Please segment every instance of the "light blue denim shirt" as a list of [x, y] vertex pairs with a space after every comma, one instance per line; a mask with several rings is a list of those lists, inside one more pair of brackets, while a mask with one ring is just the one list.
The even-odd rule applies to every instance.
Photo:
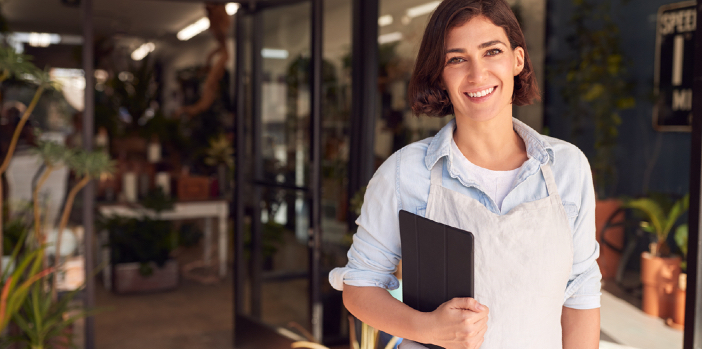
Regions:
[[376, 172], [368, 185], [360, 215], [356, 222], [359, 226], [348, 254], [347, 266], [331, 270], [329, 280], [334, 289], [343, 290], [343, 284], [358, 286], [372, 286], [396, 290], [400, 284], [393, 274], [401, 258], [398, 212], [403, 209], [425, 217], [430, 185], [430, 170], [442, 157], [447, 157], [447, 166], [443, 173], [443, 185], [447, 188], [476, 199], [492, 212], [500, 215], [505, 214], [521, 203], [535, 201], [548, 196], [545, 181], [539, 168], [543, 164], [550, 163], [562, 202], [570, 224], [574, 249], [573, 265], [568, 284], [564, 292], [564, 306], [577, 309], [591, 309], [600, 307], [601, 276], [596, 260], [599, 255], [599, 245], [595, 237], [595, 196], [590, 167], [586, 157], [577, 147], [564, 141], [542, 135], [517, 119], [513, 119], [513, 128], [525, 142], [528, 159], [520, 168], [513, 187], [504, 199], [501, 211], [478, 185], [474, 175], [453, 158], [464, 155], [452, 153], [451, 149], [455, 120], [451, 121], [433, 137], [410, 144], [390, 156]]

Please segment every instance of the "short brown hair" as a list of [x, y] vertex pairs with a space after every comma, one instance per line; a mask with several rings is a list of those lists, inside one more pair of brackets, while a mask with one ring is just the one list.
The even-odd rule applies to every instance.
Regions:
[[525, 39], [520, 26], [514, 14], [507, 3], [503, 0], [443, 0], [433, 13], [425, 30], [409, 85], [408, 96], [411, 108], [416, 115], [423, 114], [440, 117], [453, 113], [453, 106], [446, 91], [441, 86], [441, 75], [445, 65], [445, 40], [450, 29], [463, 25], [476, 16], [484, 16], [494, 24], [504, 29], [512, 49], [519, 47], [524, 48], [524, 67], [520, 74], [514, 77], [514, 89], [512, 97], [512, 103], [519, 106], [531, 104], [534, 99], [540, 99], [539, 90], [527, 50]]

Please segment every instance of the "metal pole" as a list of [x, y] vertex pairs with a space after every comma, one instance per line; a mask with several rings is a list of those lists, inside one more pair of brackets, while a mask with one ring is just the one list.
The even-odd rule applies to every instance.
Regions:
[[234, 307], [233, 312], [234, 318], [233, 343], [236, 344], [236, 322], [239, 315], [243, 315], [245, 286], [246, 278], [244, 252], [244, 199], [243, 186], [244, 182], [245, 132], [245, 125], [246, 103], [244, 82], [245, 70], [245, 51], [244, 36], [246, 35], [244, 27], [244, 15], [241, 8], [234, 17], [235, 25], [235, 70], [234, 99], [236, 103], [235, 121], [236, 129], [235, 163], [234, 215], [234, 257], [233, 273]]
[[[261, 11], [256, 11], [253, 15], [252, 48], [252, 104], [253, 146], [252, 150], [254, 162], [254, 181], [262, 180], [263, 175], [262, 142], [262, 95], [263, 61], [261, 53], [263, 46], [263, 16]], [[251, 225], [252, 225], [251, 234], [252, 238], [251, 251], [251, 315], [257, 319], [261, 319], [262, 289], [262, 238], [261, 215], [261, 186], [255, 184], [253, 195]]]
[[[94, 48], [92, 0], [82, 0], [83, 12], [83, 36], [82, 61], [85, 79], [85, 95], [83, 117], [83, 146], [86, 151], [91, 151], [93, 146], [94, 122], [94, 75], [93, 70]], [[85, 253], [85, 277], [86, 283], [84, 305], [85, 309], [93, 309], [95, 305], [95, 280], [93, 274], [94, 261], [93, 257], [94, 235], [94, 184], [92, 180], [83, 190], [83, 218]], [[90, 316], [85, 319], [85, 349], [95, 349], [95, 333], [94, 318]]]
[[[687, 283], [685, 313], [684, 344], [684, 349], [702, 349], [702, 232], [699, 219], [702, 215], [702, 207], [701, 203], [702, 193], [702, 97], [702, 58], [702, 27], [697, 25], [695, 36], [695, 55], [694, 72], [693, 95], [698, 97], [693, 99], [693, 110], [691, 144], [689, 227], [687, 266]], [[702, 15], [702, 2], [698, 1], [697, 10], [697, 19]]]
[[320, 267], [321, 244], [322, 238], [321, 215], [321, 117], [322, 95], [323, 33], [323, 0], [311, 0], [311, 7], [311, 94], [310, 98], [311, 112], [311, 161], [312, 159], [310, 188], [312, 207], [309, 252], [310, 317], [312, 333], [315, 339], [322, 342], [323, 308], [321, 300]]
[[[378, 74], [378, 46], [377, 42], [378, 30], [377, 20], [379, 11], [378, 0], [352, 0], [352, 96], [350, 130], [350, 148], [348, 172], [348, 197], [351, 198], [362, 187], [366, 185], [372, 176], [374, 169], [374, 142], [377, 96], [378, 92], [377, 84]], [[355, 227], [355, 213], [349, 207], [348, 214], [348, 222], [349, 228]]]

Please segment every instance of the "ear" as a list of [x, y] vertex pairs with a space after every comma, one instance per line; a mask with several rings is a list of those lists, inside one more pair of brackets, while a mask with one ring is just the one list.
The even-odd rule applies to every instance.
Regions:
[[513, 52], [514, 52], [515, 58], [515, 62], [513, 70], [513, 76], [516, 76], [520, 74], [524, 68], [525, 62], [525, 53], [523, 48], [521, 47], [516, 47]]

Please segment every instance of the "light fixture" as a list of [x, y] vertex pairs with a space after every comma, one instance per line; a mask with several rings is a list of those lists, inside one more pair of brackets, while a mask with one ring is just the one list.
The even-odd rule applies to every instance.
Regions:
[[402, 40], [403, 36], [401, 32], [395, 32], [391, 33], [385, 34], [379, 36], [378, 39], [378, 43], [381, 44], [385, 44]]
[[281, 49], [263, 48], [261, 52], [261, 54], [263, 58], [279, 59], [286, 59], [289, 57], [289, 53], [287, 50]]
[[225, 10], [228, 15], [234, 15], [238, 10], [240, 6], [238, 3], [227, 3], [225, 7]]
[[385, 26], [389, 25], [393, 23], [393, 17], [390, 15], [384, 15], [378, 18], [378, 25], [382, 27]]
[[0, 34], [0, 39], [5, 39], [9, 45], [13, 47], [18, 53], [22, 53], [24, 50], [24, 44], [28, 44], [35, 47], [46, 47], [52, 44], [69, 44], [78, 45], [82, 44], [82, 36], [72, 35], [62, 35], [51, 33], [40, 33], [18, 32], [15, 32], [5, 35]]
[[[186, 41], [208, 29], [210, 25], [210, 21], [207, 17], [203, 17], [194, 23], [191, 24], [177, 33], [177, 38], [182, 41]], [[234, 2], [225, 4], [225, 10], [228, 15], [233, 15], [237, 12], [240, 7], [240, 3], [232, 3]]]
[[150, 42], [148, 42], [143, 44], [138, 48], [132, 52], [131, 57], [134, 61], [139, 61], [146, 57], [149, 53], [153, 52], [155, 48], [154, 44]]
[[37, 47], [47, 47], [51, 44], [55, 44], [59, 43], [61, 38], [58, 34], [40, 33], [33, 33], [35, 32], [29, 34], [28, 42], [30, 46]]
[[46, 47], [52, 44], [58, 44], [61, 40], [61, 36], [57, 34], [45, 33], [35, 33], [18, 32], [10, 34], [12, 40], [16, 42], [23, 43], [27, 43], [31, 46], [36, 47]]
[[425, 4], [410, 8], [406, 12], [408, 17], [413, 18], [421, 16], [432, 12], [439, 5], [441, 1], [431, 1], [433, 2], [425, 3]]
[[100, 69], [95, 69], [94, 74], [94, 76], [98, 83], [104, 83], [109, 78], [109, 74], [106, 70]]
[[208, 29], [210, 25], [210, 20], [206, 17], [202, 17], [201, 19], [183, 29], [177, 33], [177, 38], [182, 41], [186, 41], [195, 36]]

